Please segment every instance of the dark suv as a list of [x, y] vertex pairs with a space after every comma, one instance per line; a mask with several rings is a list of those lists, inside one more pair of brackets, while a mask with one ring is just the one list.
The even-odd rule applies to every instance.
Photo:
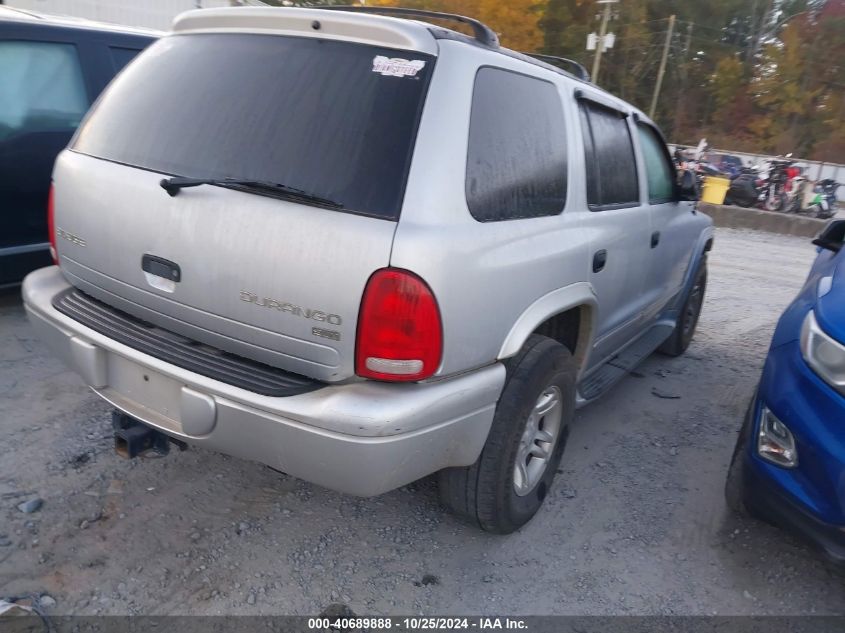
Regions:
[[51, 264], [46, 219], [47, 200], [52, 168], [57, 154], [66, 146], [88, 108], [111, 79], [139, 52], [157, 38], [157, 33], [79, 20], [42, 15], [0, 7], [0, 106], [0, 287], [18, 283], [28, 271]]

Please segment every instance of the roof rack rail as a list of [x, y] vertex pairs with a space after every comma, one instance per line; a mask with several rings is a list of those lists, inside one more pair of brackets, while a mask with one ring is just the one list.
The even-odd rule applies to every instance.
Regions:
[[479, 21], [462, 15], [409, 8], [353, 5], [335, 5], [331, 6], [320, 6], [312, 7], [324, 10], [336, 10], [363, 13], [370, 13], [401, 17], [418, 17], [451, 21], [468, 25], [472, 28], [475, 39], [482, 44], [496, 49], [499, 45], [498, 36], [491, 28]]
[[587, 82], [591, 82], [590, 74], [583, 65], [578, 62], [571, 59], [555, 56], [531, 53], [526, 53], [526, 55], [562, 68], [565, 66], [575, 71], [574, 74], [580, 79]]

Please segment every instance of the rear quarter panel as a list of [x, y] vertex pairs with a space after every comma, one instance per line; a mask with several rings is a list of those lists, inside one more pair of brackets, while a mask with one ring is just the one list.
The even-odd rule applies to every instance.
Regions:
[[[454, 374], [494, 362], [502, 351], [511, 356], [516, 350], [502, 348], [509, 334], [528, 308], [550, 292], [588, 280], [589, 236], [581, 227], [583, 202], [583, 152], [572, 95], [576, 82], [561, 75], [515, 59], [459, 43], [440, 40], [441, 51], [424, 110], [401, 217], [394, 240], [390, 265], [416, 272], [432, 287], [441, 311], [444, 335], [444, 355], [438, 375]], [[563, 213], [555, 216], [485, 223], [474, 220], [469, 211], [464, 193], [469, 124], [474, 80], [477, 69], [486, 64], [540, 77], [555, 83], [561, 96], [569, 146], [567, 203]]]

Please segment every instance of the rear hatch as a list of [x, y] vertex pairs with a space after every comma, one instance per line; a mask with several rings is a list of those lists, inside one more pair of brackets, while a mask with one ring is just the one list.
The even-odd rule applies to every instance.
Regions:
[[[321, 380], [340, 381], [353, 375], [357, 313], [365, 284], [374, 271], [388, 265], [420, 115], [434, 58], [425, 54], [347, 42], [264, 34], [199, 33], [165, 37], [140, 56], [107, 90], [84, 123], [70, 149], [59, 156], [54, 173], [56, 244], [64, 273], [74, 285], [117, 308], [188, 337], [255, 360]], [[159, 183], [170, 176], [229, 182], [184, 188], [171, 197]]]

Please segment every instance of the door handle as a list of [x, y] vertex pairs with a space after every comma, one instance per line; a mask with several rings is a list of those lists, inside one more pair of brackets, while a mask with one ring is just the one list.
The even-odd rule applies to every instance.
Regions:
[[173, 282], [181, 282], [181, 270], [179, 265], [169, 260], [150, 254], [144, 254], [142, 257], [142, 270], [153, 275], [167, 279]]
[[651, 234], [651, 247], [652, 249], [656, 247], [659, 243], [660, 239], [660, 231], [656, 231]]
[[599, 272], [605, 267], [607, 260], [607, 251], [603, 249], [598, 251], [594, 255], [592, 268], [593, 272]]

